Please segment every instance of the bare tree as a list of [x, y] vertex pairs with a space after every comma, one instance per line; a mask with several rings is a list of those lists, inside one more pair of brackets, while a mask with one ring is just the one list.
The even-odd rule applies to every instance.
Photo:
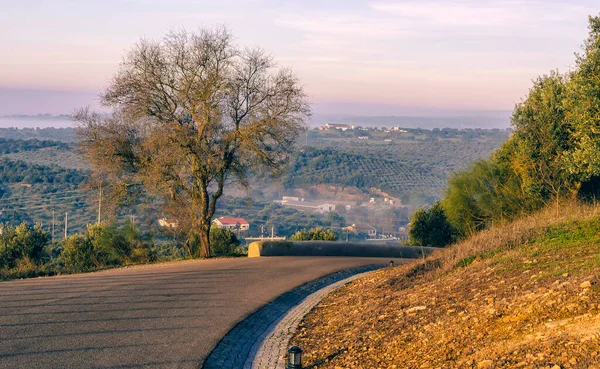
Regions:
[[285, 164], [295, 141], [305, 128], [305, 120], [310, 112], [305, 93], [296, 76], [289, 69], [277, 69], [271, 57], [258, 49], [240, 49], [233, 44], [230, 32], [223, 28], [215, 30], [202, 29], [198, 32], [172, 32], [159, 41], [142, 39], [127, 54], [110, 86], [102, 96], [102, 103], [114, 111], [109, 119], [84, 109], [76, 114], [81, 148], [95, 169], [96, 177], [103, 180], [118, 200], [133, 194], [146, 193], [161, 196], [167, 208], [179, 214], [180, 225], [188, 228], [187, 242], [200, 241], [199, 257], [210, 257], [209, 233], [217, 202], [227, 184], [234, 183], [247, 187], [249, 174], [256, 168], [268, 168], [275, 173]]

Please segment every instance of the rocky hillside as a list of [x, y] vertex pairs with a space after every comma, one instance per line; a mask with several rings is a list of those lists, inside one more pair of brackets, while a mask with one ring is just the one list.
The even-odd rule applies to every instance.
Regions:
[[571, 204], [562, 208], [558, 217], [555, 208], [479, 234], [415, 264], [383, 270], [351, 283], [323, 300], [303, 321], [292, 342], [305, 350], [305, 365], [317, 364], [318, 368], [497, 368], [600, 368], [600, 216], [595, 208]]

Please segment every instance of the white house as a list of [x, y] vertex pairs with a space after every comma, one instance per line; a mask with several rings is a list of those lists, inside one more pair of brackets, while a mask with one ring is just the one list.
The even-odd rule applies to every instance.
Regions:
[[335, 210], [337, 205], [329, 203], [324, 203], [312, 201], [307, 201], [303, 198], [292, 197], [288, 196], [283, 196], [282, 200], [275, 200], [274, 202], [278, 203], [284, 206], [287, 206], [305, 210], [311, 210], [318, 213], [327, 213]]
[[165, 218], [162, 218], [158, 220], [158, 222], [161, 227], [168, 228], [174, 228], [172, 229], [178, 228], [179, 224], [177, 220]]
[[334, 205], [336, 204], [324, 203], [317, 206], [317, 212], [322, 213], [328, 213], [334, 211], [335, 211], [336, 206]]
[[249, 224], [246, 220], [242, 218], [221, 217], [214, 220], [213, 223], [219, 227], [219, 228], [238, 229], [242, 231], [249, 229]]
[[349, 130], [353, 130], [354, 129], [354, 125], [344, 124], [335, 124], [327, 123], [325, 126], [326, 129], [337, 129], [343, 131]]

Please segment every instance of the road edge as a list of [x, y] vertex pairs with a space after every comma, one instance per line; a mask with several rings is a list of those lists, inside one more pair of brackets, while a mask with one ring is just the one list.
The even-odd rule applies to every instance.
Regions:
[[[254, 312], [234, 326], [219, 342], [199, 367], [203, 369], [237, 369], [252, 368], [252, 363], [268, 338], [273, 336], [279, 324], [284, 321], [282, 327], [291, 328], [291, 325], [285, 323], [291, 321], [294, 308], [300, 305], [306, 300], [312, 301], [318, 297], [310, 297], [321, 290], [326, 290], [321, 299], [336, 288], [328, 290], [328, 287], [339, 283], [338, 287], [343, 285], [345, 280], [355, 276], [379, 269], [385, 266], [381, 264], [373, 264], [335, 272], [301, 285], [281, 295]], [[289, 339], [281, 344], [285, 349]], [[278, 350], [276, 356], [281, 356]], [[304, 315], [298, 320], [299, 324]], [[319, 299], [313, 306], [321, 300]]]

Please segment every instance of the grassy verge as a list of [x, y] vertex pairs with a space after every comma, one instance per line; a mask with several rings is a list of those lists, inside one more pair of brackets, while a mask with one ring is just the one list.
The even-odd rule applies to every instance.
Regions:
[[493, 368], [498, 367], [541, 368], [593, 368], [600, 363], [600, 215], [595, 207], [569, 204], [557, 216], [554, 208], [484, 232], [411, 265], [376, 272], [337, 291], [321, 302], [304, 320], [292, 341], [306, 350], [305, 365], [321, 360], [341, 351], [318, 368]]

